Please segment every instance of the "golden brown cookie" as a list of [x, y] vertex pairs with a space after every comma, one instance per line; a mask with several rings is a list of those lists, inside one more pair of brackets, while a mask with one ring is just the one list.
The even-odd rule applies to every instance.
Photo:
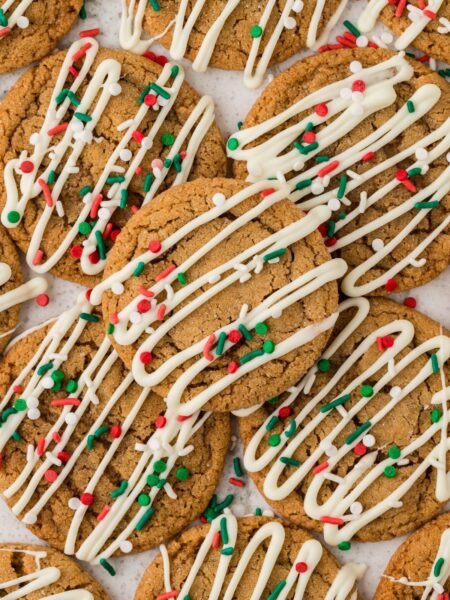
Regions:
[[141, 385], [151, 387], [171, 404], [182, 404], [182, 413], [187, 415], [200, 409], [225, 411], [251, 406], [281, 392], [294, 383], [317, 358], [330, 333], [337, 304], [336, 280], [346, 271], [343, 261], [332, 261], [316, 229], [329, 212], [324, 206], [306, 215], [286, 199], [286, 190], [276, 182], [263, 182], [250, 187], [242, 182], [219, 178], [212, 180], [200, 180], [176, 187], [162, 194], [130, 220], [120, 236], [120, 243], [109, 254], [105, 280], [94, 289], [90, 299], [95, 305], [103, 301], [103, 313], [115, 348]]
[[3, 10], [0, 9], [0, 74], [9, 72], [25, 66], [48, 55], [57, 45], [60, 39], [70, 31], [83, 5], [83, 0], [9, 0], [2, 3]]
[[150, 60], [117, 50], [100, 49], [95, 39], [83, 38], [73, 44], [68, 51], [51, 56], [25, 74], [8, 93], [0, 107], [0, 195], [3, 207], [2, 221], [27, 257], [28, 264], [39, 273], [50, 271], [63, 278], [90, 286], [100, 280], [108, 251], [115, 242], [123, 226], [133, 213], [164, 189], [192, 178], [226, 174], [226, 162], [221, 135], [214, 121], [214, 103], [210, 97], [201, 97], [185, 83], [183, 69], [172, 62], [162, 68]]
[[431, 0], [425, 3], [418, 0], [413, 0], [407, 3], [393, 3], [386, 0], [366, 0], [367, 7], [363, 11], [358, 21], [358, 27], [364, 33], [369, 32], [375, 25], [378, 18], [388, 27], [392, 30], [397, 37], [395, 44], [396, 50], [405, 50], [411, 45], [432, 57], [450, 63], [450, 46], [449, 42], [450, 24], [450, 6], [446, 0]]
[[350, 268], [342, 283], [342, 290], [347, 296], [382, 295], [419, 286], [438, 276], [448, 266], [450, 254], [450, 143], [449, 139], [450, 86], [444, 79], [416, 61], [409, 62], [401, 53], [366, 48], [325, 53], [299, 62], [275, 79], [252, 108], [241, 130], [228, 140], [229, 156], [235, 160], [234, 171], [237, 176], [252, 181], [283, 174], [288, 180], [292, 198], [304, 211], [319, 205], [328, 205], [333, 211], [332, 217], [320, 230], [333, 256], [344, 257]]
[[328, 0], [324, 3], [311, 0], [271, 0], [264, 2], [253, 0], [196, 0], [190, 3], [180, 0], [169, 0], [164, 2], [141, 0], [127, 0], [122, 17], [120, 39], [122, 47], [140, 54], [146, 51], [150, 42], [143, 38], [143, 32], [157, 39], [170, 50], [171, 57], [178, 60], [185, 57], [193, 61], [193, 68], [197, 71], [206, 71], [208, 66], [234, 70], [245, 70], [244, 81], [248, 87], [257, 87], [262, 84], [268, 66], [284, 61], [305, 47], [317, 48], [327, 36], [346, 6], [348, 0]]
[[389, 562], [381, 579], [373, 600], [423, 600], [427, 598], [435, 598], [439, 600], [448, 600], [450, 592], [450, 581], [448, 581], [450, 554], [450, 513], [445, 513], [422, 527], [410, 536], [396, 551]]
[[108, 600], [109, 596], [96, 580], [80, 567], [77, 563], [56, 550], [43, 546], [0, 542], [0, 589], [8, 595], [13, 593], [15, 598], [26, 598], [26, 600], [38, 600], [42, 598], [60, 597], [69, 600]]
[[[245, 517], [237, 519], [229, 513], [213, 521], [211, 526], [206, 525], [190, 529], [179, 538], [169, 544], [163, 555], [158, 556], [146, 571], [136, 592], [135, 600], [155, 600], [170, 592], [178, 592], [178, 597], [199, 600], [227, 597], [248, 600], [252, 598], [294, 598], [301, 600], [320, 600], [337, 595], [344, 600], [357, 599], [356, 584], [365, 571], [365, 566], [351, 562], [342, 567], [321, 543], [301, 529], [284, 525], [281, 521], [260, 517]], [[170, 582], [170, 590], [167, 585], [165, 581]]]
[[449, 383], [450, 336], [440, 325], [418, 312], [388, 299], [348, 299], [340, 305], [340, 316], [327, 348], [321, 358], [300, 383], [279, 398], [264, 405], [251, 415], [240, 420], [240, 429], [245, 447], [244, 463], [261, 492], [278, 512], [296, 524], [324, 533], [325, 541], [348, 551], [352, 539], [363, 541], [379, 541], [399, 536], [428, 521], [439, 512], [448, 500], [445, 457], [448, 432], [448, 419], [442, 391]]
[[3, 462], [0, 474], [0, 489], [12, 510], [36, 535], [69, 554], [113, 570], [108, 560], [110, 556], [149, 549], [178, 532], [197, 518], [207, 506], [220, 477], [230, 438], [229, 415], [194, 415], [188, 420], [179, 419], [177, 411], [168, 409], [160, 396], [137, 385], [104, 335], [104, 326], [86, 301], [81, 301], [54, 322], [26, 335], [14, 344], [5, 356], [1, 367], [0, 446]]

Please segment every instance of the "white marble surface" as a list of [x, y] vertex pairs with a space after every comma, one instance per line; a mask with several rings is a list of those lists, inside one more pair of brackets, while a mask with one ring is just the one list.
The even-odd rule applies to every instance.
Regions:
[[[261, 91], [248, 91], [243, 87], [241, 73], [211, 70], [206, 74], [194, 74], [186, 63], [188, 81], [200, 91], [211, 95], [215, 98], [217, 106], [217, 120], [225, 136], [235, 130], [237, 122], [243, 118]], [[118, 573], [113, 579], [100, 567], [89, 567], [109, 592], [113, 600], [132, 599], [136, 585], [155, 551], [113, 561]], [[351, 551], [344, 553], [336, 552], [343, 561], [354, 560], [366, 562], [369, 567], [360, 588], [364, 600], [371, 599], [385, 565], [402, 539], [372, 544], [353, 544]], [[100, 26], [104, 32], [99, 39], [106, 46], [114, 47], [118, 46], [118, 30], [120, 15], [120, 0], [87, 0], [89, 20], [79, 23], [76, 29], [63, 41], [62, 46], [68, 46], [79, 30]], [[37, 307], [34, 302], [30, 302], [23, 308], [21, 329], [28, 328], [59, 314], [63, 310], [70, 306], [76, 297], [78, 287], [49, 277], [51, 302], [45, 309]], [[418, 299], [418, 308], [450, 328], [450, 269], [430, 284], [409, 293]], [[237, 515], [244, 515], [254, 511], [256, 507], [266, 507], [250, 480], [242, 491], [229, 485], [226, 481], [232, 472], [232, 457], [241, 453], [239, 442], [235, 440], [236, 446], [230, 453], [226, 470], [218, 494], [222, 497], [229, 493], [235, 493], [234, 509]], [[0, 500], [0, 541], [14, 541], [37, 542], [30, 532], [10, 514], [2, 500]], [[0, 76], [0, 98], [5, 94], [19, 74]], [[354, 21], [364, 2], [356, 0], [350, 0], [350, 18]], [[288, 64], [309, 53], [305, 52], [290, 60]], [[284, 65], [273, 70], [274, 75], [284, 69]], [[337, 27], [338, 32], [342, 31], [342, 27]]]

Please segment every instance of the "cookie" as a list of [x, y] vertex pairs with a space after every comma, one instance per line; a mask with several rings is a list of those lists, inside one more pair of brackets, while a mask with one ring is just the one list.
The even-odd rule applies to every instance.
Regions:
[[432, 57], [450, 63], [450, 50], [448, 34], [450, 33], [450, 5], [444, 0], [431, 0], [425, 3], [414, 0], [407, 3], [400, 3], [396, 6], [388, 0], [368, 0], [364, 9], [358, 20], [358, 27], [361, 32], [366, 33], [372, 30], [379, 19], [397, 35], [395, 46], [396, 50], [405, 50], [411, 45]]
[[53, 323], [22, 336], [5, 355], [0, 371], [1, 404], [0, 409], [0, 447], [3, 463], [0, 473], [0, 489], [13, 512], [39, 537], [67, 554], [103, 567], [113, 575], [114, 568], [108, 560], [111, 556], [149, 549], [182, 530], [205, 510], [213, 494], [222, 471], [230, 439], [230, 415], [193, 414], [190, 419], [181, 419], [175, 410], [167, 408], [163, 399], [150, 390], [139, 388], [103, 333], [103, 325], [86, 300], [81, 299], [73, 308], [63, 314]]
[[284, 600], [295, 596], [296, 600], [321, 600], [338, 597], [343, 600], [357, 600], [356, 582], [364, 575], [365, 565], [349, 563], [341, 567], [338, 562], [321, 543], [299, 528], [285, 526], [280, 520], [261, 517], [244, 517], [238, 519], [228, 512], [213, 521], [210, 526], [206, 525], [190, 529], [178, 539], [171, 542], [147, 569], [136, 592], [135, 600], [153, 600], [173, 597], [206, 600], [214, 598], [237, 598], [247, 600], [263, 598]]
[[150, 387], [165, 398], [169, 406], [181, 404], [181, 414], [188, 415], [198, 410], [227, 411], [251, 406], [286, 389], [311, 365], [321, 352], [336, 318], [337, 296], [336, 281], [345, 271], [343, 260], [332, 261], [316, 229], [329, 213], [326, 207], [313, 210], [306, 216], [286, 198], [287, 190], [276, 182], [262, 182], [252, 186], [228, 179], [199, 180], [168, 190], [133, 217], [121, 233], [120, 243], [110, 252], [103, 282], [94, 288], [90, 298], [94, 305], [102, 303], [112, 343], [141, 386]]
[[77, 563], [56, 550], [42, 546], [0, 542], [0, 590], [6, 593], [6, 598], [34, 600], [58, 598], [68, 600], [108, 600], [109, 597], [96, 580], [81, 568]]
[[0, 196], [3, 202], [2, 221], [22, 250], [27, 253], [27, 263], [38, 273], [51, 272], [60, 277], [89, 286], [100, 280], [108, 252], [129, 217], [162, 190], [192, 178], [226, 174], [226, 160], [220, 133], [214, 122], [214, 104], [210, 96], [201, 97], [185, 83], [184, 69], [173, 63], [167, 63], [162, 69], [150, 60], [117, 50], [100, 49], [95, 39], [83, 38], [73, 44], [68, 51], [51, 56], [25, 74], [6, 96], [0, 108]]
[[48, 55], [57, 45], [60, 39], [69, 32], [74, 24], [83, 5], [83, 0], [5, 0], [0, 7], [0, 74], [10, 72], [25, 66]]
[[278, 512], [296, 524], [324, 533], [325, 541], [344, 550], [350, 549], [351, 540], [374, 541], [390, 539], [408, 532], [434, 517], [449, 499], [446, 469], [448, 426], [447, 412], [442, 390], [449, 385], [450, 336], [439, 324], [418, 312], [387, 299], [347, 299], [340, 306], [340, 316], [328, 347], [318, 362], [302, 380], [274, 403], [267, 403], [251, 415], [240, 420], [240, 430], [246, 448], [244, 463], [259, 489]]
[[[251, 89], [261, 86], [269, 66], [282, 62], [306, 47], [316, 49], [321, 45], [339, 19], [349, 0], [321, 0], [317, 2], [310, 0], [270, 0], [263, 2], [256, 0], [197, 0], [191, 4], [184, 0], [172, 0], [162, 3], [150, 3], [145, 0], [126, 0], [123, 8], [120, 33], [121, 46], [138, 54], [144, 53], [154, 40], [158, 40], [169, 50], [172, 58], [177, 60], [187, 58], [193, 61], [193, 71], [205, 72], [209, 66], [223, 69], [244, 71], [244, 84]], [[143, 39], [143, 31], [150, 35], [151, 39]]]
[[265, 91], [249, 113], [242, 130], [231, 136], [228, 145], [229, 154], [235, 161], [235, 175], [253, 181], [277, 175], [287, 177], [292, 200], [305, 210], [328, 204], [334, 216], [320, 229], [333, 256], [343, 257], [350, 268], [342, 283], [342, 292], [353, 297], [370, 294], [383, 295], [419, 286], [438, 276], [448, 265], [450, 258], [450, 118], [450, 86], [444, 79], [416, 61], [410, 62], [402, 55], [386, 50], [368, 48], [325, 53], [299, 62], [276, 79]]

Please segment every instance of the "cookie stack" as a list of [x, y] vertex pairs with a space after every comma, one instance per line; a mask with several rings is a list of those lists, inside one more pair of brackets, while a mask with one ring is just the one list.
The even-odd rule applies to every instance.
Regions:
[[[91, 600], [124, 597], [139, 600], [363, 600], [369, 591], [375, 599], [450, 599], [449, 469], [450, 332], [418, 309], [412, 289], [448, 275], [450, 239], [450, 68], [439, 61], [450, 61], [450, 9], [445, 2], [249, 0], [114, 0], [121, 14], [120, 31], [109, 39], [114, 49], [100, 46], [103, 24], [83, 29], [68, 49], [52, 51], [87, 9], [81, 0], [7, 0], [0, 7], [0, 74], [35, 62], [17, 80], [0, 102], [0, 336], [0, 491], [12, 514], [48, 547], [15, 542], [5, 518], [0, 528], [0, 598]], [[260, 92], [249, 114], [224, 141], [217, 123], [215, 99], [195, 91], [187, 82], [191, 70], [213, 78], [211, 68], [243, 71], [243, 86], [254, 90], [266, 82], [268, 69], [290, 58], [292, 62]], [[28, 330], [16, 331], [34, 299], [43, 311], [51, 299], [52, 276], [65, 281], [61, 304], [70, 308]], [[429, 291], [424, 313], [441, 304], [444, 317], [449, 315], [447, 298]], [[160, 547], [158, 555], [149, 560], [116, 558]], [[380, 580], [379, 573], [392, 545], [397, 549]], [[381, 543], [412, 533], [402, 545]], [[120, 594], [109, 577], [125, 577]], [[170, 58], [155, 53], [154, 43], [161, 42]], [[83, 569], [89, 564], [105, 589]], [[138, 560], [140, 584], [132, 583]], [[306, 47], [308, 58], [291, 58]], [[376, 23], [380, 20], [393, 31], [395, 38]], [[232, 501], [237, 489], [243, 505]]]

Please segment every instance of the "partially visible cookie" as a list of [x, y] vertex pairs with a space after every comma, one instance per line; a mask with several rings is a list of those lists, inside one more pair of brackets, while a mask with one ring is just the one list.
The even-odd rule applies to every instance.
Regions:
[[268, 66], [284, 61], [305, 47], [315, 48], [321, 44], [338, 20], [347, 4], [347, 0], [329, 0], [325, 2], [290, 0], [279, 0], [263, 2], [256, 0], [196, 0], [190, 4], [182, 0], [169, 0], [161, 3], [144, 0], [125, 0], [120, 35], [120, 41], [123, 48], [141, 54], [149, 47], [151, 40], [142, 39], [143, 31], [159, 41], [169, 49], [172, 57], [177, 60], [186, 57], [193, 61], [193, 70], [205, 72], [208, 66], [234, 70], [244, 70], [244, 81], [247, 86], [253, 88], [260, 86], [263, 82]]
[[66, 553], [102, 566], [113, 574], [114, 569], [108, 560], [111, 556], [149, 549], [177, 533], [192, 522], [206, 509], [220, 478], [230, 439], [230, 416], [198, 414], [182, 420], [176, 410], [168, 410], [164, 400], [149, 389], [142, 389], [134, 381], [104, 334], [104, 326], [84, 299], [52, 323], [23, 336], [5, 354], [0, 371], [0, 451], [2, 455], [0, 490], [14, 513], [39, 537]]
[[450, 63], [450, 4], [445, 0], [431, 0], [425, 3], [418, 0], [412, 0], [407, 3], [393, 3], [388, 0], [366, 0], [367, 6], [359, 17], [358, 26], [361, 32], [366, 33], [373, 29], [378, 18], [396, 34], [395, 46], [397, 50], [405, 50], [411, 45], [432, 57]]
[[446, 600], [450, 597], [450, 513], [445, 513], [422, 527], [410, 536], [395, 552], [388, 564], [378, 586], [373, 600], [423, 600], [427, 599]]
[[244, 464], [259, 489], [277, 512], [298, 525], [324, 533], [325, 541], [347, 551], [353, 539], [360, 541], [376, 541], [389, 539], [405, 534], [436, 516], [450, 498], [447, 483], [446, 446], [449, 432], [446, 390], [450, 382], [450, 334], [436, 322], [416, 311], [387, 299], [378, 298], [370, 299], [348, 299], [339, 306], [340, 316], [323, 356], [299, 384], [274, 401], [270, 401], [249, 416], [240, 419], [240, 431], [245, 447]]
[[44, 598], [64, 598], [68, 600], [108, 600], [109, 596], [96, 580], [79, 566], [76, 562], [56, 550], [44, 546], [0, 542], [0, 589], [6, 593], [6, 597], [15, 599], [38, 600]]
[[336, 318], [337, 296], [336, 280], [346, 271], [342, 260], [331, 261], [317, 228], [330, 212], [323, 206], [305, 215], [286, 198], [286, 189], [277, 182], [262, 182], [250, 187], [240, 181], [218, 178], [191, 182], [164, 192], [131, 219], [121, 234], [120, 242], [109, 254], [105, 280], [94, 289], [90, 297], [94, 305], [102, 302], [104, 319], [109, 322], [109, 331], [113, 345], [141, 385], [150, 387], [165, 398], [169, 405], [181, 405], [181, 413], [187, 415], [201, 409], [227, 411], [251, 406], [283, 391], [298, 379], [320, 354]]
[[320, 230], [333, 256], [341, 256], [350, 268], [342, 283], [342, 290], [347, 296], [383, 295], [420, 286], [438, 276], [450, 262], [450, 83], [417, 61], [410, 61], [402, 54], [380, 49], [365, 48], [326, 53], [300, 61], [273, 81], [252, 108], [241, 130], [232, 135], [228, 142], [229, 156], [235, 160], [234, 171], [236, 176], [252, 182], [282, 174], [287, 178], [293, 200], [304, 210], [326, 204], [334, 213]]
[[230, 512], [214, 520], [210, 526], [205, 525], [191, 529], [169, 544], [147, 569], [136, 592], [135, 600], [154, 600], [165, 597], [192, 598], [196, 600], [207, 600], [211, 598], [238, 598], [244, 600], [255, 598], [293, 598], [295, 593], [296, 600], [321, 600], [338, 597], [342, 600], [357, 600], [356, 582], [364, 575], [365, 565], [349, 563], [342, 567], [320, 542], [301, 529], [284, 525], [281, 521], [262, 517], [250, 517], [236, 518]]
[[161, 191], [192, 178], [226, 175], [226, 159], [221, 135], [214, 121], [214, 103], [210, 96], [200, 96], [186, 83], [183, 68], [169, 62], [163, 68], [146, 58], [118, 50], [100, 49], [95, 38], [83, 38], [74, 43], [69, 50], [52, 55], [24, 74], [7, 94], [0, 107], [0, 196], [2, 207], [2, 222], [22, 250], [27, 253], [27, 264], [38, 273], [51, 272], [58, 276], [90, 287], [100, 280], [108, 252], [115, 242], [127, 220]]

